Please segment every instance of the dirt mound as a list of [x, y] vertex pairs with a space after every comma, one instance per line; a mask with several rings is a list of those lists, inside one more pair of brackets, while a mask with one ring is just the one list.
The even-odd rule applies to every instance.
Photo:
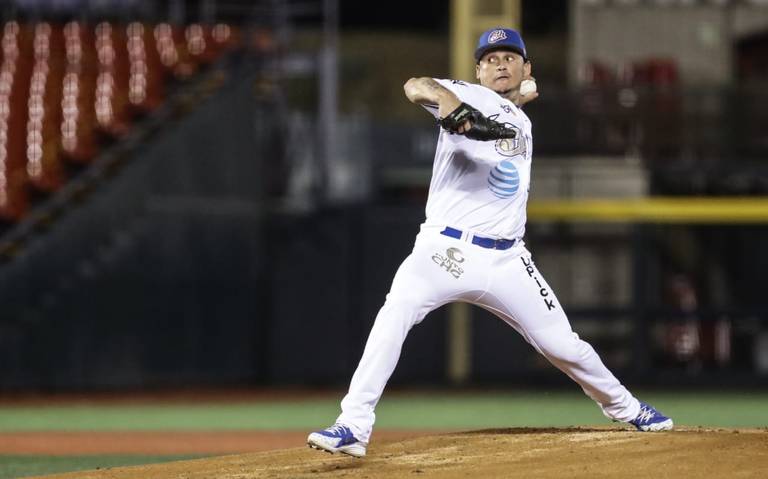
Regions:
[[574, 477], [705, 477], [709, 478], [760, 477], [768, 470], [768, 429], [718, 429], [684, 428], [668, 433], [640, 433], [624, 429], [593, 428], [525, 429], [500, 429], [425, 436], [398, 441], [378, 441], [370, 446], [366, 459], [355, 459], [341, 455], [333, 456], [306, 448], [297, 448], [154, 465], [72, 473], [48, 477], [91, 479], [178, 478], [220, 478], [224, 479], [353, 477], [359, 479], [418, 477], [453, 478], [507, 478], [522, 477], [551, 478]]
[[[51, 456], [119, 454], [171, 455], [184, 454], [218, 455], [267, 451], [279, 449], [293, 448], [305, 443], [308, 431], [73, 431], [36, 431], [32, 432], [0, 433], [0, 454], [45, 455]], [[396, 430], [377, 431], [377, 441], [398, 441], [434, 433], [437, 431]]]

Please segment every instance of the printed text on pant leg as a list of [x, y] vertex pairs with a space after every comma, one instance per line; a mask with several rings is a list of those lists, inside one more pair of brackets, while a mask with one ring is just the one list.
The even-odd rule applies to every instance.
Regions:
[[550, 294], [548, 290], [541, 283], [537, 276], [533, 276], [536, 271], [530, 258], [521, 257], [521, 260], [530, 278], [532, 278], [537, 284], [539, 288], [539, 293], [543, 300], [549, 311], [553, 310], [556, 307], [553, 299], [549, 299], [547, 298]]

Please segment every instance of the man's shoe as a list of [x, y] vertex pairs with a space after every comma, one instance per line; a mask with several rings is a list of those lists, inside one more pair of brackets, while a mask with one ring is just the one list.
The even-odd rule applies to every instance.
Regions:
[[667, 431], [673, 429], [673, 423], [672, 419], [665, 416], [648, 404], [640, 401], [640, 411], [637, 417], [628, 422], [633, 425], [640, 431], [648, 432], [653, 431]]
[[340, 452], [355, 457], [360, 458], [366, 456], [366, 448], [367, 444], [358, 440], [347, 426], [337, 423], [330, 427], [323, 430], [314, 432], [309, 435], [307, 439], [307, 443], [309, 447], [326, 451], [330, 453]]

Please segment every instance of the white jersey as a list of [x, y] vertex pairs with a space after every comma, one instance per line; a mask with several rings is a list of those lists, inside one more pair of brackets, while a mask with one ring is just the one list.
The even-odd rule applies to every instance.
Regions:
[[[511, 124], [517, 132], [516, 138], [491, 141], [477, 141], [440, 129], [426, 210], [426, 225], [447, 225], [488, 237], [511, 239], [521, 238], [525, 233], [526, 210], [530, 181], [532, 146], [531, 122], [521, 109], [489, 88], [480, 85], [453, 80], [434, 79], [454, 93], [459, 99], [499, 122]], [[437, 118], [438, 111], [436, 106], [424, 105]]]

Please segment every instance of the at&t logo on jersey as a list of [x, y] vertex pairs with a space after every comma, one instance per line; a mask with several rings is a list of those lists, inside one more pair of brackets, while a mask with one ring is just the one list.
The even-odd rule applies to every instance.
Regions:
[[489, 190], [496, 196], [500, 198], [508, 198], [514, 196], [519, 187], [520, 180], [518, 171], [511, 160], [505, 158], [491, 170], [488, 179]]
[[[489, 172], [488, 183], [490, 191], [496, 196], [503, 199], [513, 197], [519, 188], [520, 179], [518, 171], [511, 159], [504, 159]], [[494, 148], [499, 155], [507, 158], [520, 157], [525, 158], [527, 151], [527, 143], [520, 133], [519, 128], [513, 125], [513, 127], [518, 133], [515, 138], [497, 140], [494, 144]]]

